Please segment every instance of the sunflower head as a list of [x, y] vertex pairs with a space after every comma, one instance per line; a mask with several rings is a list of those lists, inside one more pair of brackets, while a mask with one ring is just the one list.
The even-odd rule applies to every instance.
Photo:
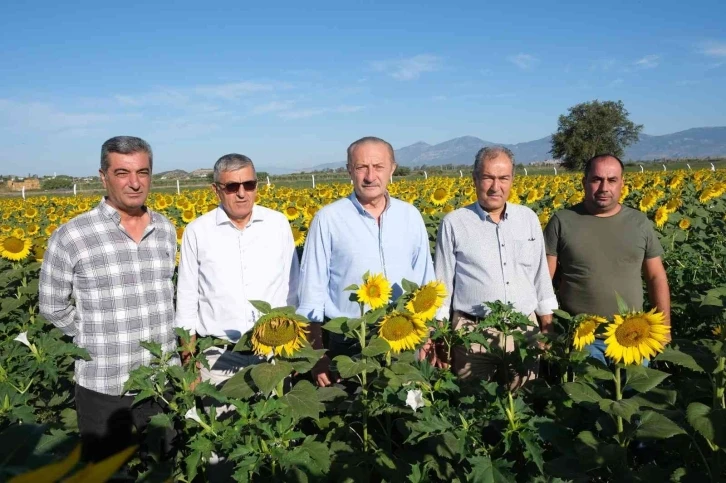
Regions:
[[377, 309], [384, 306], [389, 302], [391, 295], [391, 285], [382, 274], [376, 274], [372, 275], [366, 274], [364, 277], [364, 282], [356, 292], [358, 302], [369, 305], [373, 309]]
[[404, 350], [412, 350], [427, 336], [428, 332], [425, 323], [420, 319], [404, 312], [392, 312], [381, 320], [378, 327], [378, 336], [388, 342], [391, 348], [394, 353], [399, 353]]
[[251, 341], [253, 352], [264, 357], [270, 354], [291, 356], [302, 347], [305, 340], [306, 328], [309, 324], [300, 317], [293, 314], [273, 310], [259, 318], [252, 330]]
[[435, 280], [424, 285], [417, 289], [406, 304], [405, 308], [413, 314], [417, 318], [423, 321], [427, 321], [434, 318], [437, 310], [441, 307], [446, 296], [446, 290], [443, 283]]
[[582, 350], [585, 346], [594, 342], [596, 329], [602, 324], [608, 322], [604, 318], [592, 315], [587, 315], [582, 318], [575, 330], [573, 341], [573, 345], [576, 350]]
[[0, 240], [0, 256], [12, 261], [19, 261], [25, 259], [30, 253], [32, 243], [29, 239], [20, 237], [21, 238], [12, 235], [1, 237]]
[[665, 314], [654, 309], [648, 312], [632, 312], [622, 315], [615, 315], [612, 323], [608, 325], [606, 332], [606, 349], [605, 354], [616, 362], [622, 362], [627, 365], [634, 364], [642, 364], [643, 359], [649, 359], [662, 351], [670, 330], [669, 326], [665, 325]]

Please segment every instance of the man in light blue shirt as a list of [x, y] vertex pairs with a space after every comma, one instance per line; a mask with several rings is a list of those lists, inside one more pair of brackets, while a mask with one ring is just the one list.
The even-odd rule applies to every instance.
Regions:
[[[406, 279], [419, 284], [427, 283], [435, 278], [427, 233], [423, 220], [418, 210], [408, 203], [390, 197], [386, 187], [396, 167], [393, 148], [387, 141], [373, 137], [364, 137], [351, 144], [347, 151], [347, 169], [353, 181], [354, 193], [323, 208], [317, 213], [310, 226], [303, 254], [300, 275], [298, 313], [317, 323], [310, 324], [310, 339], [314, 348], [323, 348], [321, 324], [327, 318], [361, 316], [358, 304], [351, 302], [345, 288], [352, 284], [361, 284], [364, 272], [381, 273], [392, 283], [392, 296], [394, 300], [402, 294], [401, 280]], [[329, 386], [332, 381], [329, 369], [330, 357], [325, 355], [312, 371], [318, 386]], [[330, 333], [329, 350], [331, 357], [352, 351], [352, 342]]]

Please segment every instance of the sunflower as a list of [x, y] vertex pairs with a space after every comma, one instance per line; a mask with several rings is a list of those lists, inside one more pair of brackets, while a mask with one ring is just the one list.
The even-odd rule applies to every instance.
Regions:
[[253, 328], [251, 340], [253, 351], [257, 354], [263, 356], [268, 356], [271, 352], [275, 355], [281, 355], [284, 351], [287, 356], [292, 356], [294, 352], [301, 348], [306, 339], [304, 335], [308, 333], [305, 329], [309, 324], [299, 317], [295, 315], [273, 311], [262, 316], [257, 322]]
[[38, 216], [38, 211], [35, 207], [31, 206], [30, 206], [24, 210], [23, 215], [24, 217], [29, 218], [34, 218]]
[[436, 312], [441, 306], [446, 296], [446, 290], [442, 282], [435, 280], [422, 286], [414, 292], [411, 298], [405, 306], [414, 316], [422, 321], [426, 321], [434, 318]]
[[691, 224], [690, 219], [683, 217], [678, 224], [679, 228], [683, 230], [687, 230], [690, 228]]
[[31, 246], [32, 244], [30, 240], [25, 238], [20, 238], [10, 235], [12, 236], [6, 236], [0, 239], [0, 256], [9, 260], [15, 261], [19, 261], [27, 257], [30, 252]]
[[306, 236], [304, 231], [297, 227], [293, 226], [291, 228], [294, 242], [296, 247], [302, 246], [304, 244]]
[[13, 236], [20, 239], [20, 238], [24, 238], [26, 235], [25, 231], [23, 228], [17, 227], [15, 228], [14, 228], [12, 232], [12, 236]]
[[46, 247], [41, 245], [34, 245], [33, 248], [33, 256], [37, 263], [38, 262], [43, 262], [44, 256], [46, 249]]
[[412, 350], [429, 334], [424, 321], [412, 315], [400, 312], [393, 312], [383, 318], [379, 324], [378, 331], [379, 337], [387, 341], [394, 353], [398, 353], [404, 350]]
[[600, 324], [608, 322], [604, 318], [592, 315], [588, 315], [581, 320], [575, 331], [573, 345], [578, 350], [582, 350], [585, 346], [593, 343], [595, 339], [595, 331]]
[[37, 234], [39, 232], [40, 228], [38, 225], [33, 223], [34, 224], [31, 224], [26, 227], [27, 233], [29, 236], [33, 236]]
[[178, 244], [181, 244], [182, 243], [183, 235], [185, 228], [183, 227], [176, 227], [176, 237]]
[[642, 364], [643, 359], [649, 359], [663, 350], [670, 327], [666, 326], [663, 313], [654, 309], [648, 312], [632, 312], [625, 315], [615, 315], [612, 323], [608, 325], [606, 332], [606, 349], [605, 354], [616, 362], [623, 362], [627, 365], [632, 364]]
[[712, 334], [717, 337], [720, 337], [722, 333], [722, 327], [723, 326], [719, 325], [712, 329]]
[[660, 206], [656, 211], [654, 219], [655, 223], [658, 228], [662, 228], [668, 220], [668, 209], [664, 206]]
[[193, 208], [191, 209], [187, 209], [183, 210], [181, 216], [182, 216], [182, 220], [186, 223], [190, 223], [192, 221], [196, 218], [196, 214]]
[[55, 223], [50, 223], [44, 230], [44, 234], [45, 232], [46, 236], [50, 237], [51, 235], [58, 227]]
[[387, 304], [391, 295], [391, 284], [384, 278], [383, 274], [376, 274], [365, 277], [363, 284], [356, 293], [360, 303], [368, 304], [372, 309], [376, 309]]
[[451, 195], [448, 189], [444, 187], [437, 187], [432, 193], [430, 197], [430, 201], [435, 205], [440, 206], [445, 204], [451, 199]]
[[299, 217], [301, 213], [296, 206], [292, 205], [288, 205], [283, 211], [283, 213], [289, 221], [293, 221]]

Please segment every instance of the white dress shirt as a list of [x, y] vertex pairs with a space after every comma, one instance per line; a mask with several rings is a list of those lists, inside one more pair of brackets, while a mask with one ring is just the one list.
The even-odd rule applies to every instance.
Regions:
[[191, 222], [186, 228], [183, 235], [177, 285], [177, 307], [175, 325], [201, 336], [213, 336], [233, 341], [252, 328], [260, 314], [248, 301], [261, 300], [269, 303], [272, 307], [297, 306], [297, 289], [299, 274], [299, 263], [289, 223], [281, 213], [255, 204], [250, 221], [243, 230], [237, 229], [221, 206]]

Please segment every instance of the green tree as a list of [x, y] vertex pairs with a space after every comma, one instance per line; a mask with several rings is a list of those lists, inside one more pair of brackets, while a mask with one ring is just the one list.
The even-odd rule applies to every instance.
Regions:
[[558, 130], [552, 137], [552, 148], [550, 152], [555, 158], [562, 160], [564, 166], [569, 169], [576, 170], [582, 169], [586, 161], [596, 154], [607, 153], [622, 157], [625, 148], [638, 140], [643, 125], [637, 125], [628, 119], [629, 114], [622, 101], [607, 101], [601, 102], [596, 100], [589, 102], [582, 103], [570, 108], [568, 114], [560, 116], [558, 122]]
[[67, 176], [58, 176], [54, 178], [46, 178], [41, 181], [41, 189], [46, 190], [59, 190], [72, 189], [74, 183], [72, 178]]

